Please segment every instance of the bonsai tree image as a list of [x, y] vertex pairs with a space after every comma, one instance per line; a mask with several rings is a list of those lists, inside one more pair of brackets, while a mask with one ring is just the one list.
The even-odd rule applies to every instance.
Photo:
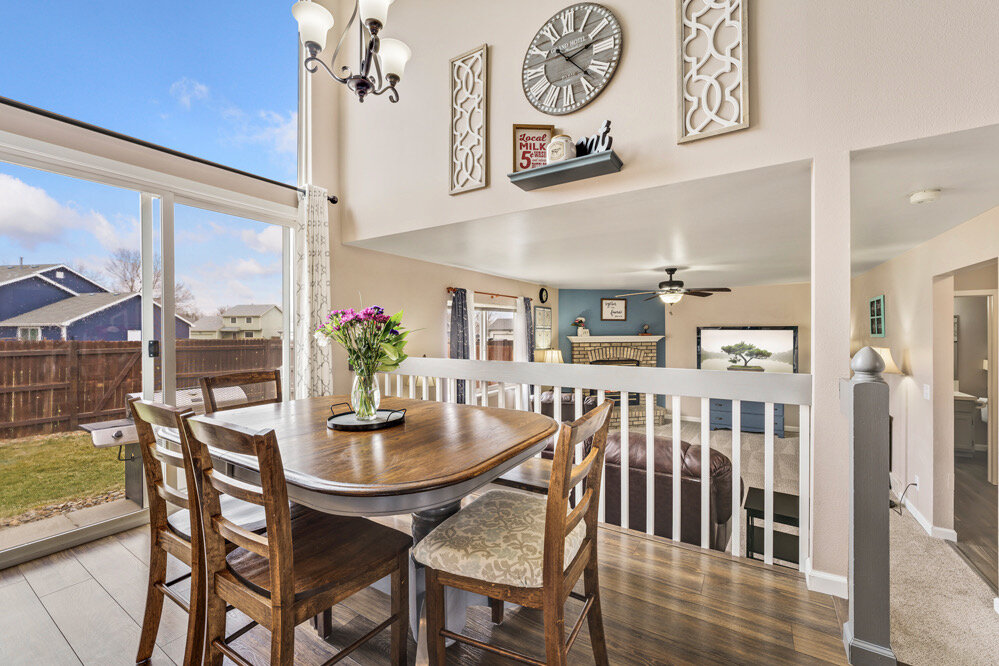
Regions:
[[[730, 370], [751, 371], [763, 371], [762, 367], [757, 365], [749, 366], [750, 362], [757, 359], [765, 359], [772, 356], [772, 352], [743, 341], [735, 344], [722, 346], [721, 350], [730, 355], [729, 362], [734, 365], [729, 367]], [[741, 362], [741, 366], [737, 365]]]

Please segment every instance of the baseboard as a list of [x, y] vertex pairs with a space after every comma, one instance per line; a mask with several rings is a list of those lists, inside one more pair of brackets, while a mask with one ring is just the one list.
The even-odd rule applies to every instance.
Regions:
[[957, 541], [956, 531], [952, 529], [935, 526], [914, 506], [908, 498], [903, 500], [903, 505], [916, 520], [928, 535], [932, 537], [954, 542]]
[[806, 582], [808, 589], [814, 591], [845, 599], [848, 599], [848, 581], [845, 576], [833, 574], [812, 569], [810, 557], [806, 562]]

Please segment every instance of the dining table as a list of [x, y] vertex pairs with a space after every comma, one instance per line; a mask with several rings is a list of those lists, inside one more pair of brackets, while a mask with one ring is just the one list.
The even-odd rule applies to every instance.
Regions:
[[[556, 421], [538, 413], [499, 408], [390, 397], [381, 400], [381, 409], [406, 410], [402, 424], [385, 429], [368, 431], [340, 431], [326, 427], [332, 408], [342, 412], [349, 403], [349, 395], [315, 397], [220, 411], [213, 417], [246, 428], [276, 431], [290, 501], [330, 514], [372, 517], [411, 514], [414, 544], [460, 509], [462, 500], [543, 450], [559, 427]], [[423, 568], [411, 560], [410, 587], [411, 628], [418, 644], [417, 663], [426, 663]], [[448, 589], [446, 601], [448, 629], [460, 632], [464, 627], [467, 607], [487, 604], [485, 597]], [[235, 468], [247, 480], [258, 480], [257, 458], [219, 450], [210, 450], [214, 458]], [[332, 631], [329, 613], [313, 622], [321, 636], [328, 639]], [[162, 431], [162, 439], [177, 441], [177, 432]]]

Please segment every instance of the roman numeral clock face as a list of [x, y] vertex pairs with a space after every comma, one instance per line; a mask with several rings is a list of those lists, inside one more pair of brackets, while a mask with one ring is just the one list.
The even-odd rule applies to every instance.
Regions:
[[536, 109], [550, 115], [564, 115], [578, 110], [593, 100], [601, 93], [615, 73], [621, 54], [623, 35], [621, 26], [611, 11], [600, 5], [592, 3], [580, 3], [569, 7], [549, 19], [536, 34], [525, 56], [523, 68], [523, 86], [526, 97]]

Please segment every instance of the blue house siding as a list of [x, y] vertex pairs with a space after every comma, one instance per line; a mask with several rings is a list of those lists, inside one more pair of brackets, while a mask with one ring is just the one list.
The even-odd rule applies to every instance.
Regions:
[[30, 277], [0, 287], [0, 321], [8, 319], [40, 308], [71, 296], [68, 292], [38, 277]]
[[[129, 330], [141, 330], [141, 298], [134, 297], [76, 321], [67, 327], [67, 339], [75, 340], [127, 341]], [[190, 326], [181, 320], [175, 319], [175, 336], [179, 339], [189, 338]], [[154, 308], [155, 339], [160, 339], [161, 321], [160, 306]]]
[[[108, 291], [95, 283], [67, 269], [54, 268], [41, 274], [47, 278], [77, 293], [98, 293]], [[57, 273], [62, 272], [63, 278], [57, 277]]]

